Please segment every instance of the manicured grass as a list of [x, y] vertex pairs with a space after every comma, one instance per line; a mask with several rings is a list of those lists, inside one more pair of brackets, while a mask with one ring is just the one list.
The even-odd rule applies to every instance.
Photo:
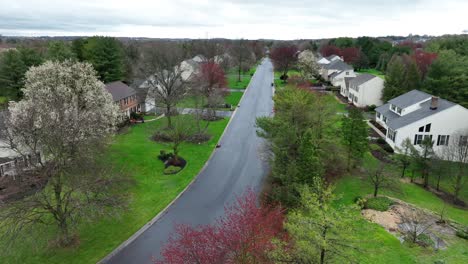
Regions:
[[252, 76], [255, 72], [257, 65], [254, 65], [249, 71], [241, 73], [240, 80], [239, 82], [239, 78], [238, 73], [236, 69], [231, 69], [226, 76], [227, 78], [228, 87], [231, 89], [246, 89], [252, 77]]
[[234, 107], [236, 107], [239, 103], [243, 95], [243, 92], [232, 92], [225, 98], [225, 102], [233, 106]]
[[[379, 225], [369, 222], [363, 219], [355, 224], [355, 231], [352, 238], [355, 244], [362, 252], [351, 251], [350, 254], [354, 256], [360, 263], [434, 263], [435, 260], [443, 260], [447, 263], [468, 263], [468, 241], [455, 237], [445, 237], [445, 240], [450, 244], [446, 250], [435, 251], [431, 249], [425, 249], [417, 247], [411, 247], [405, 244], [401, 244], [396, 238]], [[429, 210], [437, 213], [446, 205], [446, 217], [465, 225], [468, 225], [468, 211], [453, 207], [452, 205], [446, 203], [433, 194], [414, 184], [399, 182], [400, 190], [396, 191], [382, 190], [381, 194], [390, 196]], [[335, 192], [341, 196], [339, 203], [344, 204], [352, 204], [355, 197], [359, 196], [363, 197], [372, 194], [373, 189], [367, 177], [364, 173], [355, 172], [354, 174], [345, 176], [337, 182]], [[363, 167], [368, 168], [376, 166], [379, 162], [368, 152], [365, 157]]]
[[[156, 158], [161, 150], [170, 150], [170, 144], [164, 144], [153, 142], [149, 137], [158, 129], [165, 125], [166, 118], [157, 121], [141, 124], [131, 127], [127, 133], [116, 136], [109, 154], [115, 163], [128, 171], [137, 184], [129, 190], [132, 198], [129, 209], [122, 214], [120, 218], [105, 218], [95, 222], [82, 224], [79, 228], [81, 244], [75, 249], [52, 249], [47, 247], [47, 243], [43, 237], [39, 240], [22, 242], [9, 250], [0, 252], [0, 263], [95, 263], [105, 256], [134, 233], [170, 203], [187, 185], [199, 172], [209, 157], [229, 120], [225, 119], [211, 123], [209, 127], [209, 133], [214, 136], [207, 143], [201, 144], [182, 143], [179, 154], [187, 160], [187, 165], [180, 173], [173, 175], [163, 175], [164, 164]], [[179, 116], [178, 118], [193, 118], [189, 116]]]
[[378, 70], [374, 69], [361, 69], [356, 72], [363, 73], [367, 73], [375, 75], [385, 80], [385, 74], [382, 72]]

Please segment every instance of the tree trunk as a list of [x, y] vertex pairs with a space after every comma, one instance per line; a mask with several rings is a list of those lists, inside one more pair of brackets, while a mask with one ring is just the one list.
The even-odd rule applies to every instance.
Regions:
[[401, 178], [403, 178], [405, 176], [406, 166], [407, 165], [404, 165], [402, 171]]
[[436, 190], [439, 191], [440, 183], [441, 176], [441, 172], [439, 170], [438, 178], [437, 179], [437, 183]]
[[374, 195], [373, 193], [374, 197], [377, 197], [379, 187], [377, 186], [379, 185], [374, 185]]
[[[324, 264], [325, 263], [326, 249], [322, 247], [320, 251], [321, 252], [320, 255], [320, 264]], [[326, 236], [328, 227], [325, 227], [322, 233], [322, 239], [325, 240], [326, 240]]]
[[424, 185], [422, 185], [426, 188], [428, 188], [429, 184], [429, 174], [426, 170], [425, 168], [423, 171]]
[[60, 229], [61, 236], [60, 240], [62, 245], [66, 246], [70, 244], [71, 240], [69, 232], [68, 225], [66, 219], [62, 219], [59, 225]]
[[171, 107], [172, 106], [168, 105], [166, 107], [166, 115], [168, 123], [168, 127], [171, 128], [172, 128], [171, 111]]

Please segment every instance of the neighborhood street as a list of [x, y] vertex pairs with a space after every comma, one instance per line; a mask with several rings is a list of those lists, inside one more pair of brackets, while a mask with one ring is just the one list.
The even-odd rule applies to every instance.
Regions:
[[216, 149], [214, 154], [203, 171], [189, 188], [168, 210], [161, 218], [127, 246], [105, 262], [114, 264], [121, 263], [150, 263], [159, 256], [162, 245], [166, 242], [170, 234], [174, 232], [174, 223], [180, 223], [195, 225], [211, 223], [223, 213], [225, 205], [234, 202], [236, 195], [242, 194], [249, 186], [257, 191], [261, 189], [261, 184], [267, 172], [267, 161], [262, 156], [263, 140], [256, 136], [255, 117], [270, 115], [273, 109], [272, 94], [273, 71], [271, 62], [266, 58], [258, 67], [249, 87], [246, 91], [238, 109], [220, 142], [221, 147]]

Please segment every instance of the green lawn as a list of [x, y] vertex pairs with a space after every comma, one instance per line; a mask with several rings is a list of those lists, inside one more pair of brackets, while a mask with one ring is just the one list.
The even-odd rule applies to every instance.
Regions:
[[[225, 119], [210, 123], [209, 131], [213, 136], [209, 142], [202, 144], [193, 144], [185, 143], [181, 145], [180, 155], [186, 159], [188, 164], [178, 175], [163, 175], [163, 163], [156, 158], [160, 150], [170, 150], [170, 145], [152, 142], [149, 138], [155, 130], [165, 124], [165, 118], [158, 121], [141, 124], [131, 127], [127, 133], [116, 136], [110, 152], [112, 160], [130, 172], [136, 184], [130, 191], [132, 198], [129, 210], [123, 213], [120, 218], [106, 218], [96, 222], [82, 224], [79, 228], [81, 245], [73, 249], [52, 249], [48, 247], [44, 238], [33, 241], [24, 241], [9, 250], [0, 252], [0, 263], [95, 263], [105, 256], [134, 233], [170, 203], [187, 185], [199, 172], [209, 157], [229, 120]], [[176, 118], [193, 118], [189, 116], [180, 116]]]
[[[406, 244], [402, 244], [382, 227], [376, 224], [363, 220], [355, 224], [356, 231], [353, 237], [357, 247], [361, 249], [364, 253], [350, 253], [362, 263], [434, 263], [434, 261], [440, 259], [445, 260], [445, 263], [468, 263], [468, 241], [456, 237], [446, 238], [449, 245], [448, 249], [436, 252], [430, 249], [424, 249], [416, 247], [410, 247]], [[468, 225], [468, 211], [456, 208], [448, 204], [443, 201], [433, 194], [414, 184], [400, 182], [400, 191], [396, 191], [383, 190], [381, 194], [397, 198], [422, 208], [430, 210], [434, 212], [439, 212], [446, 204], [446, 217], [465, 225]], [[341, 179], [337, 182], [335, 192], [341, 196], [340, 203], [345, 204], [352, 204], [355, 197], [372, 194], [372, 187], [367, 178], [363, 173], [356, 173], [353, 175], [348, 175]], [[364, 159], [364, 167], [369, 168], [376, 166], [378, 162], [369, 152]]]
[[356, 72], [363, 73], [367, 73], [375, 75], [385, 80], [385, 74], [382, 72], [378, 70], [374, 69], [361, 69]]
[[225, 102], [233, 106], [234, 107], [236, 107], [239, 103], [243, 95], [243, 92], [232, 92], [225, 98]]
[[251, 79], [253, 74], [255, 73], [257, 65], [254, 65], [249, 71], [241, 73], [241, 79], [239, 82], [238, 74], [237, 70], [234, 68], [229, 71], [226, 76], [227, 77], [228, 87], [231, 89], [246, 89]]

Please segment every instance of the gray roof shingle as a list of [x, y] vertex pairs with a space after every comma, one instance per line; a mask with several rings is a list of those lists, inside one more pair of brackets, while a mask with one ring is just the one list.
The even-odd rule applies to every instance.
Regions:
[[411, 91], [406, 93], [390, 100], [388, 102], [400, 108], [405, 108], [411, 105], [415, 104], [424, 100], [428, 100], [432, 97], [431, 95], [421, 91], [417, 90], [413, 90]]
[[357, 76], [351, 81], [350, 80], [350, 85], [354, 85], [358, 86], [363, 84], [377, 77], [377, 76], [370, 74], [364, 73], [366, 74], [361, 74]]
[[337, 70], [342, 71], [347, 70], [351, 70], [354, 68], [340, 60], [336, 60], [324, 66], [324, 68], [331, 70]]
[[120, 81], [114, 81], [116, 82], [112, 82], [105, 85], [106, 90], [112, 95], [114, 102], [116, 102], [120, 100], [136, 94], [135, 90], [124, 83]]

